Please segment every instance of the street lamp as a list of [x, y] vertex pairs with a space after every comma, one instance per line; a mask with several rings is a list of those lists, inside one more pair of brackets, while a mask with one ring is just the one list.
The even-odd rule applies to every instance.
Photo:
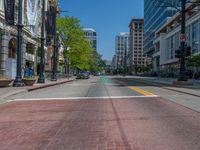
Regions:
[[55, 15], [55, 26], [54, 30], [55, 28], [54, 35], [54, 43], [53, 47], [54, 45], [53, 58], [53, 63], [52, 70], [51, 81], [57, 81], [57, 75], [56, 77], [57, 67], [58, 53], [58, 43], [57, 30], [56, 21], [58, 10], [57, 11], [57, 6], [55, 6], [55, 11], [54, 9], [55, 13], [54, 11]]
[[45, 39], [45, 33], [44, 35], [45, 27], [45, 0], [42, 0], [42, 20], [41, 35], [41, 46], [40, 61], [40, 67], [39, 74], [38, 83], [45, 83], [44, 71], [45, 63], [45, 57], [44, 59], [45, 55], [44, 45]]
[[56, 77], [57, 68], [58, 54], [58, 40], [57, 33], [55, 30], [54, 41], [54, 45], [53, 60], [53, 66], [52, 70], [53, 68], [52, 72], [51, 81], [57, 81], [57, 75]]
[[22, 47], [22, 32], [23, 28], [22, 19], [22, 7], [23, 3], [22, 5], [23, 0], [19, 0], [18, 7], [18, 23], [17, 27], [18, 33], [17, 40], [18, 38], [17, 43], [17, 72], [16, 77], [13, 84], [14, 87], [20, 87], [24, 86], [24, 84], [22, 80], [22, 51], [21, 53]]
[[[186, 52], [185, 45], [185, 40], [182, 40], [180, 44], [181, 44], [180, 47], [180, 70], [178, 78], [178, 81], [187, 81], [186, 73], [185, 60], [185, 50]], [[186, 9], [186, 0], [181, 0], [182, 4], [181, 5], [181, 36], [186, 36], [185, 33], [185, 25]]]

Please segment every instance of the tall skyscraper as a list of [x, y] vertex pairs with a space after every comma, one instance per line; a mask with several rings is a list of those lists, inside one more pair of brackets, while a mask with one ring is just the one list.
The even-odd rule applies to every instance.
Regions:
[[179, 7], [180, 3], [180, 0], [144, 0], [144, 39], [144, 52], [150, 54], [152, 54], [154, 50], [153, 42], [154, 38], [155, 31], [159, 28], [172, 16], [177, 12], [177, 9], [174, 7]]
[[143, 30], [143, 19], [132, 19], [129, 25], [130, 33], [130, 46], [128, 54], [129, 58], [129, 65], [130, 71], [134, 71], [136, 68], [137, 67], [146, 66], [146, 63], [147, 59], [145, 54], [144, 53], [143, 48], [144, 40], [143, 42], [144, 37]]
[[96, 50], [97, 50], [97, 34], [95, 30], [91, 28], [84, 28], [83, 30], [87, 39], [89, 40], [92, 47], [93, 48]]
[[115, 46], [116, 44], [115, 49], [116, 49], [115, 51], [117, 66], [117, 68], [123, 68], [127, 66], [127, 58], [129, 47], [129, 40], [130, 36], [128, 32], [122, 32], [118, 34], [115, 39]]

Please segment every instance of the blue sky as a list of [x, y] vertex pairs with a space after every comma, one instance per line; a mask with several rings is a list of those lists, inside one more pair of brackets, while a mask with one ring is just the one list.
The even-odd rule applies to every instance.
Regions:
[[100, 54], [102, 54], [104, 59], [111, 59], [114, 54], [115, 48], [115, 35], [119, 33], [120, 32], [128, 32], [129, 30], [128, 26], [130, 22], [131, 18], [143, 18], [144, 0], [59, 0], [59, 6], [60, 6], [62, 10], [68, 11], [67, 15], [76, 17], [77, 18], [81, 21], [81, 25], [84, 27], [93, 28], [97, 31], [97, 49]]

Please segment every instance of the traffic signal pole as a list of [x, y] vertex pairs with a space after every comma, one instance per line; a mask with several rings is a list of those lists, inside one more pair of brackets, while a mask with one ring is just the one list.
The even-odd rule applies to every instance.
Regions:
[[[186, 73], [185, 58], [185, 53], [186, 49], [185, 46], [185, 42], [183, 39], [181, 42], [180, 49], [181, 47], [180, 52], [180, 70], [178, 78], [178, 81], [187, 81]], [[181, 6], [182, 4], [181, 8], [182, 6], [181, 13], [181, 35], [185, 35], [185, 26], [186, 10], [186, 0], [181, 0], [182, 3]]]

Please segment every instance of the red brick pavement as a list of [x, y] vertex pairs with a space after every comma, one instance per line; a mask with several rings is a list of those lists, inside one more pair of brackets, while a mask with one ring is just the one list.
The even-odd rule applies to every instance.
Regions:
[[193, 111], [169, 101], [158, 98], [135, 98], [133, 99], [119, 99], [111, 100], [107, 99], [103, 100], [88, 100], [46, 101], [13, 102], [0, 105], [0, 150], [200, 150], [200, 117], [199, 113]]

